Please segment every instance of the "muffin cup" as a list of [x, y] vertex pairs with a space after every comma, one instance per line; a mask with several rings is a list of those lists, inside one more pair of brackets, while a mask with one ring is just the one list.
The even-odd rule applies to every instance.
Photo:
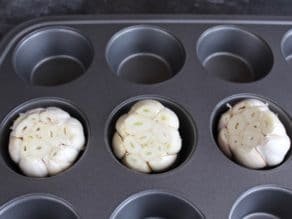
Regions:
[[45, 194], [30, 194], [16, 198], [9, 202], [3, 205], [0, 209], [0, 219], [37, 219], [41, 218], [45, 219], [46, 218], [51, 219], [49, 218], [60, 219], [81, 219], [70, 204], [59, 198], [51, 195]]
[[93, 55], [93, 50], [90, 42], [82, 35], [73, 29], [62, 27], [47, 27], [34, 32], [25, 37], [18, 45], [14, 54], [14, 67], [18, 76], [26, 82], [32, 85], [47, 86], [51, 86], [63, 84], [74, 80], [84, 74], [92, 61]]

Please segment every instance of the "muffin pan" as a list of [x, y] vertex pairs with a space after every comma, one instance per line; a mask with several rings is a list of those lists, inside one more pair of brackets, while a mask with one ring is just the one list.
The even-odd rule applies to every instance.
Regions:
[[[216, 127], [220, 114], [227, 109], [226, 103], [233, 104], [243, 99], [254, 98], [267, 102], [286, 127], [288, 135], [292, 138], [291, 64], [292, 50], [292, 21], [272, 18], [223, 17], [171, 16], [121, 16], [75, 17], [53, 17], [25, 23], [9, 33], [0, 45], [0, 96], [1, 100], [0, 115], [1, 122], [0, 131], [1, 146], [0, 167], [1, 180], [0, 195], [0, 219], [37, 218], [89, 219], [93, 218], [106, 219], [227, 219], [248, 219], [291, 218], [292, 166], [290, 151], [282, 164], [271, 169], [253, 170], [243, 167], [230, 160], [220, 151], [216, 141]], [[40, 106], [57, 106], [67, 111], [82, 122], [87, 137], [86, 148], [72, 167], [54, 177], [36, 178], [24, 176], [8, 157], [8, 144], [9, 128], [19, 113]], [[181, 124], [180, 131], [183, 141], [183, 147], [178, 160], [169, 170], [162, 173], [150, 174], [139, 173], [126, 167], [117, 160], [111, 150], [111, 139], [114, 132], [114, 125], [119, 116], [126, 112], [136, 101], [149, 98], [157, 100], [177, 113]]]

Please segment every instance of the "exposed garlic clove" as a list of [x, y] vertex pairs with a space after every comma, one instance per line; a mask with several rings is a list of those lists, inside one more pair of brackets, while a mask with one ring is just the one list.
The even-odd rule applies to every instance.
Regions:
[[126, 155], [123, 159], [124, 164], [130, 168], [141, 172], [148, 173], [151, 171], [148, 165], [147, 164], [139, 155], [135, 154], [126, 154]]
[[219, 120], [218, 126], [218, 130], [225, 128], [227, 128], [227, 126], [230, 120], [231, 116], [230, 110], [226, 111], [228, 112], [223, 113]]
[[247, 150], [245, 148], [241, 147], [237, 147], [237, 148], [232, 149], [232, 153], [237, 162], [246, 167], [254, 169], [258, 169], [266, 167], [267, 165], [266, 161], [264, 159], [258, 151], [254, 148]]
[[229, 138], [229, 134], [226, 128], [222, 128], [219, 132], [218, 138], [218, 142], [221, 147], [222, 151], [229, 157], [233, 156], [232, 155], [231, 151], [230, 150]]
[[135, 135], [138, 133], [146, 132], [150, 130], [152, 128], [153, 124], [153, 120], [150, 119], [146, 117], [136, 114], [128, 114], [127, 118], [125, 120], [125, 131], [131, 135]]
[[164, 107], [161, 103], [155, 100], [143, 100], [139, 101], [132, 106], [130, 112], [128, 113], [136, 113], [138, 114], [152, 119], [153, 118], [157, 116], [157, 115]]
[[167, 125], [172, 127], [176, 129], [180, 128], [179, 127], [179, 120], [176, 114], [171, 110], [167, 108], [163, 108], [157, 115], [155, 118], [155, 121], [158, 121], [159, 123]]
[[156, 172], [162, 171], [169, 168], [170, 166], [174, 164], [177, 158], [177, 155], [166, 155], [168, 156], [164, 156], [157, 160], [150, 161], [149, 164], [149, 165], [153, 171], [158, 171]]
[[227, 125], [228, 132], [232, 135], [238, 135], [245, 129], [248, 124], [246, 120], [239, 114], [232, 116], [228, 124]]
[[78, 150], [82, 150], [84, 148], [85, 142], [85, 137], [83, 127], [79, 121], [77, 119], [73, 118], [69, 118], [63, 123], [62, 128], [61, 132], [62, 130], [63, 132], [65, 137], [68, 137], [65, 139], [69, 139], [70, 143], [70, 145]]
[[10, 136], [9, 141], [9, 153], [12, 160], [16, 163], [17, 163], [20, 161], [21, 151], [20, 153], [22, 142], [23, 141], [19, 138], [12, 136]]
[[291, 142], [288, 136], [284, 136], [270, 135], [265, 139], [265, 143], [262, 145], [258, 145], [257, 149], [261, 154], [264, 158], [266, 162], [269, 166], [272, 166], [280, 164], [284, 159], [288, 151], [289, 151]]
[[167, 131], [163, 129], [164, 133], [165, 131], [165, 136], [167, 136], [167, 141], [165, 145], [166, 149], [166, 152], [169, 154], [176, 154], [181, 150], [182, 144], [182, 140], [178, 131], [174, 129], [170, 128]]
[[55, 146], [50, 152], [50, 153], [46, 155], [43, 159], [48, 169], [49, 175], [54, 175], [65, 170], [66, 169], [71, 166], [72, 162], [74, 162], [78, 155], [79, 150], [78, 152], [75, 148], [67, 146], [61, 145], [57, 146]]
[[31, 156], [27, 156], [20, 159], [19, 166], [23, 173], [28, 176], [35, 177], [44, 177], [48, 175], [48, 171], [46, 166], [42, 159]]
[[261, 125], [263, 134], [268, 135], [274, 134], [277, 135], [286, 135], [286, 131], [285, 128], [279, 119], [274, 113], [270, 112], [264, 112], [261, 121]]
[[113, 137], [112, 143], [113, 147], [113, 151], [116, 156], [120, 159], [124, 157], [126, 153], [126, 150], [124, 146], [123, 141], [119, 134], [116, 132]]
[[49, 107], [47, 108], [39, 114], [41, 122], [48, 122], [55, 123], [57, 124], [66, 120], [70, 118], [70, 115], [68, 113], [61, 109], [56, 107]]
[[119, 118], [116, 123], [115, 126], [115, 128], [121, 137], [125, 137], [129, 134], [126, 132], [125, 125], [125, 121], [127, 117], [127, 114], [125, 114], [120, 117]]
[[134, 136], [131, 136], [130, 135], [126, 136], [123, 140], [123, 144], [126, 151], [128, 153], [138, 154], [141, 150], [141, 146], [136, 140]]
[[255, 99], [248, 99], [241, 101], [233, 106], [232, 109], [232, 114], [236, 114], [242, 112], [242, 111], [248, 109], [246, 108], [255, 107], [263, 107], [267, 109], [268, 109], [267, 104], [266, 104], [259, 100]]

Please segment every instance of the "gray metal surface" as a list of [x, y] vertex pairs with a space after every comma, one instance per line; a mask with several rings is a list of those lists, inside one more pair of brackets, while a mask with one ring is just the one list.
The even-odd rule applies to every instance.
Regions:
[[[291, 138], [292, 90], [291, 60], [292, 46], [289, 32], [292, 28], [292, 21], [272, 18], [230, 17], [209, 16], [205, 17], [187, 16], [122, 16], [67, 17], [49, 18], [35, 21], [21, 25], [6, 36], [0, 45], [0, 96], [1, 100], [0, 115], [1, 122], [0, 131], [1, 146], [0, 167], [0, 205], [4, 205], [0, 214], [0, 219], [5, 218], [5, 203], [25, 194], [43, 193], [56, 196], [69, 203], [78, 216], [83, 219], [108, 219], [124, 205], [124, 201], [130, 199], [131, 204], [138, 204], [134, 209], [153, 211], [140, 216], [146, 218], [166, 218], [170, 216], [162, 212], [175, 212], [185, 216], [184, 212], [192, 212], [188, 219], [204, 217], [210, 219], [239, 218], [230, 214], [231, 209], [242, 194], [255, 186], [270, 184], [292, 190], [292, 165], [290, 153], [282, 164], [274, 168], [265, 170], [253, 170], [242, 167], [227, 158], [219, 149], [214, 138], [216, 122], [227, 102], [234, 103], [244, 98], [253, 97], [265, 100], [283, 121]], [[9, 128], [17, 114], [32, 107], [54, 105], [63, 108], [81, 120], [85, 128], [87, 137], [86, 149], [75, 164], [63, 173], [52, 177], [37, 179], [23, 176], [12, 163], [8, 156], [7, 145]], [[155, 98], [177, 112], [181, 123], [180, 131], [183, 139], [183, 152], [179, 160], [168, 172], [149, 175], [135, 172], [122, 165], [114, 156], [110, 148], [110, 142], [115, 120], [135, 102], [142, 98]], [[132, 41], [125, 44], [126, 49], [116, 49], [109, 53], [113, 44], [112, 37], [129, 27], [134, 30], [144, 30], [150, 35], [136, 37], [140, 47]], [[153, 198], [166, 204], [159, 211], [153, 210], [149, 207], [147, 195], [140, 202], [134, 203], [135, 194], [152, 194], [153, 190], [157, 197], [162, 193], [171, 198]], [[269, 211], [264, 208], [244, 213], [246, 217], [255, 218], [254, 215], [264, 218], [291, 218], [291, 214], [284, 215]], [[282, 197], [280, 203], [286, 210], [291, 201]], [[148, 67], [159, 74], [146, 78]], [[256, 206], [259, 202], [257, 198], [250, 198], [249, 205]], [[133, 217], [126, 211], [127, 219], [141, 219]], [[270, 192], [267, 199], [272, 200], [275, 196]], [[205, 33], [212, 33], [212, 38], [207, 38]], [[125, 63], [119, 70], [118, 63]], [[18, 218], [16, 214], [8, 218]], [[242, 207], [244, 211], [248, 211], [247, 207]]]

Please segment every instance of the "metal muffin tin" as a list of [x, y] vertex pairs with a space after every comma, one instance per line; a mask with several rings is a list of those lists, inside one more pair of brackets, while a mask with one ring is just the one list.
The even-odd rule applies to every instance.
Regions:
[[[1, 148], [0, 165], [0, 219], [28, 219], [46, 218], [79, 219], [202, 219], [246, 219], [291, 218], [292, 165], [290, 152], [280, 166], [264, 170], [252, 170], [241, 166], [227, 158], [220, 150], [216, 142], [216, 127], [220, 114], [227, 109], [226, 103], [232, 104], [246, 98], [256, 98], [267, 102], [284, 124], [291, 139], [292, 136], [291, 63], [292, 57], [292, 22], [284, 18], [197, 16], [168, 15], [162, 16], [142, 16], [98, 16], [52, 17], [25, 23], [9, 33], [0, 45], [0, 96], [1, 100], [0, 115], [1, 120], [0, 135]], [[72, 167], [56, 176], [44, 178], [33, 178], [24, 176], [9, 158], [7, 146], [10, 126], [19, 113], [38, 106], [60, 106], [82, 122], [87, 136], [86, 148]], [[111, 140], [116, 119], [128, 110], [134, 102], [146, 98], [157, 99], [176, 112], [181, 124], [180, 131], [183, 141], [183, 148], [177, 161], [170, 169], [162, 173], [142, 174], [129, 169], [116, 159], [111, 150]]]

